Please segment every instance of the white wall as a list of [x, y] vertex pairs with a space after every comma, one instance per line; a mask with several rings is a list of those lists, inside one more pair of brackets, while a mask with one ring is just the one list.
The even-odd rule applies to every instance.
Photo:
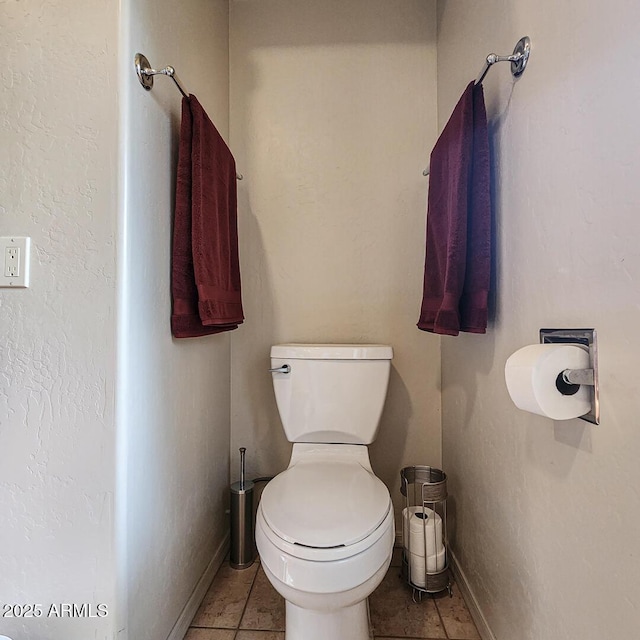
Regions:
[[[633, 333], [640, 324], [640, 267], [638, 203], [640, 199], [640, 131], [634, 109], [640, 98], [640, 78], [623, 62], [635, 56], [640, 5], [619, 0], [610, 3], [497, 1], [479, 2], [439, 2], [438, 81], [441, 128], [467, 82], [475, 76], [488, 52], [509, 53], [520, 36], [530, 35], [533, 48], [528, 70], [514, 86], [506, 63], [493, 68], [485, 82], [495, 174], [496, 284], [491, 324], [487, 336], [464, 336], [442, 340], [444, 466], [450, 475], [455, 507], [455, 552], [494, 634], [500, 640], [635, 638], [638, 634], [640, 595], [640, 556], [636, 550], [640, 534], [640, 444], [637, 364], [640, 346]], [[509, 400], [502, 375], [506, 358], [520, 346], [537, 342], [539, 327], [594, 327], [599, 331], [602, 423], [596, 427], [579, 420], [555, 422], [517, 410]]]
[[[113, 526], [115, 443], [114, 413], [116, 274], [117, 142], [116, 137], [116, 53], [118, 6], [116, 2], [41, 1], [36, 3], [3, 3], [1, 12], [0, 133], [0, 234], [32, 236], [32, 276], [30, 289], [0, 290], [0, 603], [44, 605], [41, 619], [0, 619], [0, 633], [21, 640], [78, 640], [112, 638], [115, 627]], [[55, 603], [107, 604], [111, 615], [101, 619], [48, 619], [48, 607]]]
[[227, 506], [229, 466], [230, 339], [228, 334], [174, 341], [170, 332], [170, 253], [181, 95], [170, 79], [157, 76], [151, 93], [144, 92], [132, 70], [134, 53], [141, 51], [157, 69], [171, 63], [186, 88], [197, 96], [224, 137], [228, 132], [228, 6], [224, 0], [192, 0], [182, 3], [139, 0], [129, 3], [123, 20], [121, 74], [123, 130], [123, 214], [120, 232], [120, 256], [119, 391], [120, 456], [127, 461], [120, 478], [120, 539], [127, 551], [120, 558], [121, 596], [129, 605], [123, 624], [130, 640], [158, 640], [167, 637], [208, 564], [220, 562], [228, 527]]
[[426, 180], [421, 175], [436, 134], [436, 100], [435, 3], [421, 0], [355, 0], [347, 3], [275, 0], [231, 2], [231, 143], [245, 180], [240, 185], [239, 204], [242, 276], [246, 323], [232, 336], [232, 476], [236, 474], [237, 447], [248, 446], [248, 465], [252, 475], [275, 473], [286, 467], [290, 451], [277, 414], [268, 366], [270, 345], [282, 342], [376, 342], [392, 344], [395, 354], [387, 404], [378, 440], [371, 448], [374, 468], [398, 498], [399, 470], [405, 464], [440, 463], [439, 337], [420, 332], [415, 326], [419, 314], [424, 250]]

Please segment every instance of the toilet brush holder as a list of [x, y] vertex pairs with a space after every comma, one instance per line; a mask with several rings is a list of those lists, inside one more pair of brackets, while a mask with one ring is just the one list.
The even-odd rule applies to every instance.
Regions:
[[255, 550], [253, 516], [253, 505], [254, 483], [245, 479], [245, 456], [246, 448], [242, 447], [240, 451], [241, 461], [241, 480], [232, 484], [230, 488], [230, 566], [235, 569], [243, 569], [252, 565], [255, 559]]

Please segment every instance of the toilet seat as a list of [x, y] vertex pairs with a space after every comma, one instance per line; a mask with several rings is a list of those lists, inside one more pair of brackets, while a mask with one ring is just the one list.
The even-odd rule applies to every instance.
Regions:
[[258, 507], [256, 522], [256, 541], [263, 567], [289, 587], [300, 592], [319, 594], [331, 594], [342, 593], [366, 582], [382, 566], [388, 566], [391, 556], [395, 535], [393, 505], [390, 504], [385, 518], [375, 531], [366, 538], [352, 545], [333, 548], [313, 548], [287, 542], [275, 534], [265, 521], [262, 505]]
[[355, 461], [300, 461], [277, 476], [266, 486], [261, 498], [261, 511], [268, 528], [288, 546], [292, 545], [318, 551], [338, 550], [357, 545], [378, 529], [388, 515], [390, 507], [390, 495], [383, 482]]
[[[256, 538], [261, 537], [268, 541], [273, 549], [277, 549], [279, 558], [283, 555], [302, 560], [310, 560], [316, 563], [330, 563], [340, 560], [347, 560], [355, 556], [361, 555], [380, 543], [390, 531], [394, 531], [394, 519], [393, 506], [390, 502], [388, 511], [384, 520], [369, 536], [352, 545], [327, 548], [308, 547], [303, 545], [288, 542], [275, 533], [266, 522], [262, 505], [258, 507], [256, 518]], [[265, 560], [261, 551], [261, 559]]]

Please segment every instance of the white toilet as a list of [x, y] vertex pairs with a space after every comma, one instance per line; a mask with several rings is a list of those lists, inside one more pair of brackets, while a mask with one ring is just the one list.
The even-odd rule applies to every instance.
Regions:
[[286, 600], [286, 640], [365, 640], [369, 638], [367, 598], [382, 580], [389, 566], [395, 537], [393, 508], [387, 488], [372, 472], [367, 447], [376, 437], [388, 385], [392, 347], [381, 345], [282, 344], [271, 348], [272, 375], [277, 404], [287, 439], [294, 443], [289, 467], [265, 486], [257, 512], [256, 541], [264, 571], [275, 588]]

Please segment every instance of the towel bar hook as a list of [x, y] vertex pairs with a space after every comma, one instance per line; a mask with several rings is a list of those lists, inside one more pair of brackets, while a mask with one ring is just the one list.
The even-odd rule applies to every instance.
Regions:
[[[190, 96], [180, 82], [174, 68], [169, 65], [160, 70], [156, 70], [152, 68], [146, 56], [140, 53], [136, 53], [134, 59], [134, 65], [140, 83], [146, 91], [150, 91], [153, 87], [154, 82], [153, 75], [164, 75], [171, 78], [180, 92], [186, 99]], [[236, 173], [236, 180], [242, 180], [244, 176], [240, 173]]]
[[519, 78], [524, 72], [530, 55], [531, 47], [530, 37], [524, 36], [517, 42], [511, 55], [503, 56], [493, 53], [489, 54], [485, 60], [485, 64], [475, 81], [476, 85], [481, 84], [492, 65], [498, 62], [511, 62], [511, 70], [512, 74], [515, 78]]
[[[531, 51], [531, 42], [529, 37], [525, 36], [518, 41], [515, 46], [512, 54], [507, 56], [500, 56], [494, 53], [489, 54], [485, 60], [484, 66], [474, 82], [475, 85], [481, 84], [492, 66], [498, 62], [511, 62], [511, 72], [514, 78], [519, 78], [525, 71]], [[426, 177], [430, 174], [430, 165], [423, 170], [422, 175]]]
[[182, 95], [188, 98], [188, 92], [184, 88], [180, 82], [173, 66], [167, 66], [162, 69], [158, 70], [152, 68], [147, 58], [142, 53], [136, 53], [134, 60], [135, 68], [140, 82], [144, 89], [148, 91], [152, 89], [154, 82], [153, 75], [164, 75], [171, 78]]

